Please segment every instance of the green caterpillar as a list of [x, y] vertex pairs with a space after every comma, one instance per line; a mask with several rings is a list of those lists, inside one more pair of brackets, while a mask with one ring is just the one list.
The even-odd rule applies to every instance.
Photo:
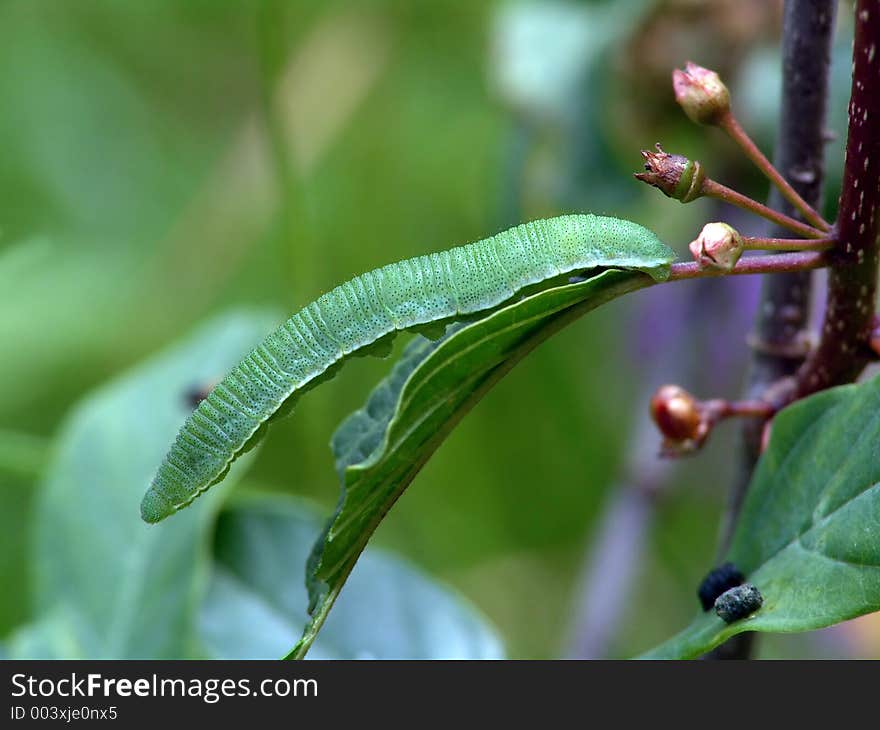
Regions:
[[289, 410], [295, 397], [327, 375], [349, 354], [362, 354], [384, 345], [400, 330], [426, 331], [456, 320], [484, 314], [518, 296], [565, 281], [571, 273], [600, 268], [638, 269], [658, 280], [667, 278], [673, 253], [653, 232], [627, 220], [590, 215], [570, 215], [527, 223], [475, 243], [391, 264], [364, 274], [333, 289], [297, 313], [263, 341], [202, 400], [183, 425], [141, 503], [141, 515], [146, 522], [157, 522], [188, 504], [211, 485], [221, 480], [232, 462], [261, 436], [269, 419]]

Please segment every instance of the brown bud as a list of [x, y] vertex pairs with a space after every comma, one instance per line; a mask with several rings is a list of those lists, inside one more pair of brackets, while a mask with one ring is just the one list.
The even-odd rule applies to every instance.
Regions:
[[679, 200], [684, 203], [689, 202], [701, 196], [703, 184], [705, 177], [701, 164], [680, 155], [672, 155], [665, 152], [657, 142], [655, 152], [643, 149], [641, 153], [645, 160], [645, 172], [635, 174], [636, 178], [661, 190], [665, 195]]
[[717, 73], [688, 61], [684, 71], [677, 69], [673, 71], [672, 79], [676, 100], [690, 119], [701, 124], [716, 125], [730, 109], [730, 99], [729, 92]]
[[651, 416], [663, 435], [668, 441], [678, 443], [699, 441], [702, 437], [702, 425], [703, 419], [698, 403], [691, 394], [680, 387], [675, 385], [664, 385], [657, 390], [651, 400], [650, 405]]
[[730, 271], [734, 268], [744, 249], [744, 243], [740, 233], [724, 222], [713, 222], [705, 225], [697, 239], [689, 243], [689, 248], [695, 260], [701, 268], [712, 267]]

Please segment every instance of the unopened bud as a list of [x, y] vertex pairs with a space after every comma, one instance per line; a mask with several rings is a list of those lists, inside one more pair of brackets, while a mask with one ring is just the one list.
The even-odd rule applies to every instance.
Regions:
[[697, 238], [688, 245], [695, 261], [703, 268], [712, 267], [728, 271], [732, 270], [741, 256], [744, 248], [744, 243], [741, 235], [729, 225], [721, 222], [713, 222], [705, 225]]
[[701, 439], [703, 418], [698, 403], [692, 395], [679, 386], [673, 385], [664, 385], [659, 388], [651, 399], [650, 406], [651, 416], [663, 435], [669, 442], [678, 443], [695, 442]]
[[636, 178], [658, 188], [667, 196], [679, 200], [684, 203], [690, 202], [703, 194], [702, 189], [705, 176], [701, 164], [680, 155], [667, 154], [657, 142], [655, 146], [657, 151], [642, 150], [641, 153], [645, 160], [645, 172], [635, 174]]
[[688, 61], [684, 70], [674, 69], [672, 79], [676, 100], [690, 119], [701, 124], [716, 125], [730, 109], [730, 97], [729, 92], [717, 73]]

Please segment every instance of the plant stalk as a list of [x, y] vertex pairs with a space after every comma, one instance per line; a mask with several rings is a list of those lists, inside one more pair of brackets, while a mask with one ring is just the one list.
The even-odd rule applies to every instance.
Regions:
[[749, 250], [799, 251], [814, 250], [827, 250], [833, 248], [837, 243], [837, 239], [833, 237], [827, 237], [820, 239], [801, 239], [779, 238], [751, 237], [743, 236], [744, 249]]
[[781, 194], [802, 216], [809, 224], [822, 231], [826, 231], [831, 227], [808, 202], [794, 189], [777, 168], [772, 165], [741, 126], [733, 114], [729, 110], [721, 120], [719, 125], [740, 147], [752, 161], [777, 189]]
[[[784, 10], [782, 49], [783, 77], [780, 127], [774, 157], [775, 168], [791, 179], [798, 194], [815, 209], [820, 208], [824, 170], [824, 146], [830, 58], [837, 0], [786, 0]], [[810, 272], [801, 271], [764, 276], [751, 344], [752, 351], [744, 397], [748, 399], [762, 398], [780, 379], [794, 375], [804, 361], [812, 291], [812, 278]], [[765, 419], [755, 418], [744, 422], [738, 472], [730, 491], [721, 529], [719, 558], [727, 552], [759, 453]], [[752, 634], [745, 633], [735, 637], [711, 653], [712, 658], [749, 658], [753, 647]], [[799, 211], [775, 189], [770, 189], [769, 206], [796, 217]], [[775, 237], [785, 235], [786, 231], [776, 228], [768, 233]]]
[[762, 204], [745, 195], [714, 180], [707, 178], [703, 183], [701, 190], [702, 194], [728, 203], [756, 214], [776, 224], [781, 228], [785, 228], [806, 238], [823, 238], [828, 234], [773, 208]]
[[720, 276], [760, 274], [778, 274], [794, 272], [799, 275], [809, 274], [811, 270], [828, 266], [829, 260], [827, 252], [819, 251], [800, 251], [802, 252], [773, 254], [746, 257], [739, 260], [734, 268], [730, 271], [719, 268], [703, 268], [696, 262], [677, 262], [672, 264], [669, 281]]
[[795, 397], [802, 397], [822, 389], [854, 381], [872, 358], [869, 346], [874, 325], [878, 272], [878, 237], [880, 233], [880, 184], [880, 75], [880, 57], [875, 57], [880, 39], [880, 5], [876, 1], [858, 0], [856, 7], [853, 72], [845, 166], [836, 229], [840, 243], [834, 254], [828, 280], [828, 298], [819, 344], [798, 372]]

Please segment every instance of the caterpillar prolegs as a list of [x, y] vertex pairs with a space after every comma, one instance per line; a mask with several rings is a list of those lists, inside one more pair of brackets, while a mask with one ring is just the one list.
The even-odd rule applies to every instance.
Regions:
[[565, 216], [523, 224], [489, 238], [441, 252], [397, 262], [366, 273], [330, 290], [290, 318], [243, 359], [199, 404], [184, 423], [142, 501], [141, 514], [146, 522], [157, 522], [191, 502], [200, 493], [223, 478], [231, 463], [261, 435], [269, 419], [292, 406], [293, 399], [350, 356], [382, 344], [399, 330], [419, 330], [486, 313], [516, 297], [558, 283], [560, 276], [596, 268], [618, 268], [642, 271], [657, 280], [666, 279], [674, 254], [651, 230], [625, 220], [588, 214]]

